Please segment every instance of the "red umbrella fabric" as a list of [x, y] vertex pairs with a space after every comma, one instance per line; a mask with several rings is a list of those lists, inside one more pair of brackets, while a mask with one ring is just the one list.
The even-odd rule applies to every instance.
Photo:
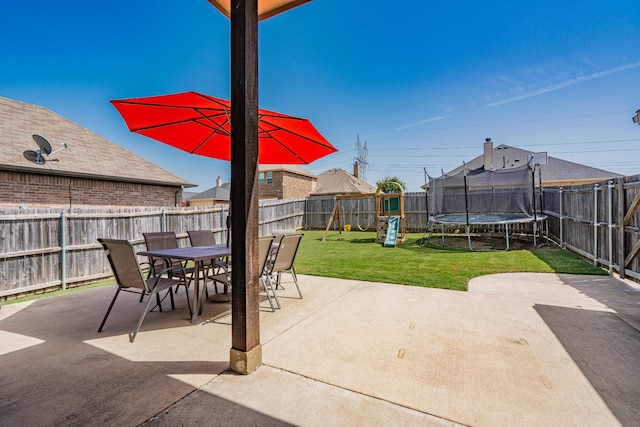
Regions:
[[[224, 160], [231, 160], [231, 134], [230, 117], [231, 105], [229, 101], [194, 92], [186, 92], [159, 96], [118, 100], [111, 101], [125, 121], [130, 131], [138, 133], [193, 154]], [[259, 109], [258, 114], [259, 164], [308, 164], [322, 157], [337, 151], [317, 130], [308, 119], [296, 117], [266, 110]]]

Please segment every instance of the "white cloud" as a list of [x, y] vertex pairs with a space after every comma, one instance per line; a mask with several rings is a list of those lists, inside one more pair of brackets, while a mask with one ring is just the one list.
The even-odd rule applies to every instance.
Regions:
[[630, 64], [602, 71], [588, 75], [570, 79], [564, 81], [556, 84], [551, 85], [538, 89], [523, 93], [519, 95], [506, 99], [489, 103], [485, 107], [492, 107], [509, 103], [529, 98], [557, 90], [577, 84], [623, 71], [640, 67], [640, 62], [636, 62]]
[[442, 120], [448, 117], [449, 116], [436, 116], [438, 117], [433, 117], [421, 120], [417, 122], [409, 124], [399, 127], [393, 130], [403, 130], [417, 126], [423, 124], [436, 121]]

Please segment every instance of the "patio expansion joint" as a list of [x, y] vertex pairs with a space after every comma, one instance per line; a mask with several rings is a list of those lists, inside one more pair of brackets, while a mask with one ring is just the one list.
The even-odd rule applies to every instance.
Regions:
[[199, 387], [186, 394], [176, 401], [171, 403], [160, 411], [158, 412], [141, 423], [137, 426], [143, 426], [161, 416], [168, 413], [175, 405], [201, 390]]
[[638, 333], [640, 333], [640, 329], [639, 329], [632, 323], [627, 320], [616, 311], [615, 310], [612, 314], [619, 320], [623, 322], [626, 325]]
[[356, 394], [366, 399], [371, 399], [408, 410], [414, 412], [423, 414], [436, 419], [452, 423], [456, 426], [465, 427], [470, 427], [470, 424], [464, 424], [454, 420], [427, 412], [386, 399], [366, 394], [354, 389], [344, 387], [325, 381], [320, 380], [294, 371], [285, 369], [264, 363], [262, 366], [266, 366], [270, 368], [304, 378], [305, 379], [314, 382], [319, 383], [348, 392]]

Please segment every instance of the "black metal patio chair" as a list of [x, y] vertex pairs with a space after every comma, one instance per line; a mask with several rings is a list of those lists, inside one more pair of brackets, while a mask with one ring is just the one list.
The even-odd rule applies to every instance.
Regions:
[[[153, 301], [155, 301], [162, 312], [162, 299], [159, 293], [166, 290], [171, 302], [172, 309], [175, 309], [172, 287], [183, 283], [187, 274], [175, 275], [171, 277], [163, 277], [166, 272], [177, 267], [170, 267], [164, 270], [157, 271], [156, 275], [145, 278], [139, 264], [133, 247], [129, 241], [112, 239], [98, 239], [104, 250], [112, 269], [118, 287], [97, 332], [101, 332], [118, 296], [121, 291], [130, 292], [149, 296], [148, 300], [135, 328], [129, 335], [130, 342], [133, 342]], [[192, 310], [187, 296], [190, 315]]]

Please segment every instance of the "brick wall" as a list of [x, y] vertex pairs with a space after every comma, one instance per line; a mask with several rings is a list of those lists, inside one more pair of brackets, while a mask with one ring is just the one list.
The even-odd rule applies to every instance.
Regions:
[[311, 193], [315, 186], [317, 179], [306, 176], [302, 176], [285, 172], [282, 177], [283, 187], [283, 199], [302, 197], [308, 197]]
[[316, 186], [317, 179], [292, 173], [285, 171], [272, 171], [272, 184], [266, 184], [259, 185], [259, 196], [261, 199], [272, 198], [284, 199], [302, 197], [308, 197]]
[[0, 205], [14, 207], [55, 207], [59, 206], [65, 208], [83, 206], [176, 206], [176, 201], [181, 202], [182, 196], [182, 189], [177, 187], [97, 180], [80, 178], [55, 176], [6, 171], [0, 171]]
[[267, 184], [265, 178], [265, 183], [258, 186], [259, 198], [264, 199], [275, 198], [282, 199], [282, 181], [283, 183], [282, 171], [272, 171], [272, 184]]

